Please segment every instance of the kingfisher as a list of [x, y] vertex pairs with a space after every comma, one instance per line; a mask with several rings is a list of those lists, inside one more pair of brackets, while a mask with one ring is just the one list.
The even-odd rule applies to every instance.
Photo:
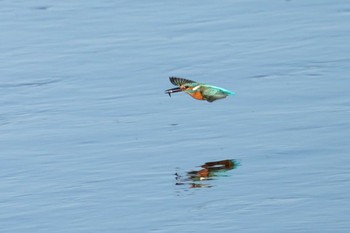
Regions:
[[216, 100], [225, 98], [229, 95], [234, 95], [235, 93], [225, 89], [218, 87], [186, 79], [177, 77], [169, 77], [170, 81], [173, 85], [178, 86], [178, 87], [166, 90], [164, 93], [169, 94], [170, 98], [172, 93], [181, 92], [185, 92], [191, 96], [192, 97], [198, 100], [205, 100], [209, 102], [211, 102], [216, 101]]

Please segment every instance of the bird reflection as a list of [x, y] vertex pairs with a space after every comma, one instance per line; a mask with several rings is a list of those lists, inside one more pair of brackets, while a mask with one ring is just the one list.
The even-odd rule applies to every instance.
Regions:
[[207, 162], [200, 166], [202, 169], [198, 170], [190, 171], [186, 173], [186, 176], [183, 176], [177, 173], [175, 173], [176, 183], [176, 185], [189, 185], [190, 188], [209, 188], [213, 186], [207, 183], [204, 183], [204, 181], [216, 179], [218, 177], [226, 176], [225, 172], [236, 168], [239, 164], [237, 161], [233, 160], [222, 160], [220, 161]]

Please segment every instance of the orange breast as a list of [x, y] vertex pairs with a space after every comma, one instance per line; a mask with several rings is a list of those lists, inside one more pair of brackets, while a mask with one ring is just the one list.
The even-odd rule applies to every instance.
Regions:
[[198, 100], [203, 100], [203, 97], [200, 91], [196, 91], [198, 92], [190, 93], [189, 93], [192, 97]]

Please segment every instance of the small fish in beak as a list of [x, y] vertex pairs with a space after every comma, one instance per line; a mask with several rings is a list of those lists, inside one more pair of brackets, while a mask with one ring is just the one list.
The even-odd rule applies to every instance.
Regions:
[[179, 87], [174, 88], [170, 89], [169, 89], [164, 92], [169, 95], [170, 98], [172, 93], [180, 92], [183, 90]]

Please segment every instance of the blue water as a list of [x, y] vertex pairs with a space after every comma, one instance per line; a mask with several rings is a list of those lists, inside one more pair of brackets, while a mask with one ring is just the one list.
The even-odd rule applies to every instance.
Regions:
[[[350, 126], [350, 2], [343, 0], [299, 0], [175, 1], [29, 1], [1, 0], [0, 5], [0, 105], [0, 232], [264, 232], [350, 232], [350, 199], [349, 144]], [[212, 103], [195, 100], [183, 93], [166, 96], [164, 90], [173, 87], [168, 76], [177, 76], [215, 85], [233, 91], [237, 94]], [[238, 161], [240, 166], [224, 171], [211, 179], [197, 180], [198, 188], [193, 188], [189, 175], [191, 171], [199, 171], [204, 163], [227, 159]], [[178, 186], [177, 174], [184, 180]]]

